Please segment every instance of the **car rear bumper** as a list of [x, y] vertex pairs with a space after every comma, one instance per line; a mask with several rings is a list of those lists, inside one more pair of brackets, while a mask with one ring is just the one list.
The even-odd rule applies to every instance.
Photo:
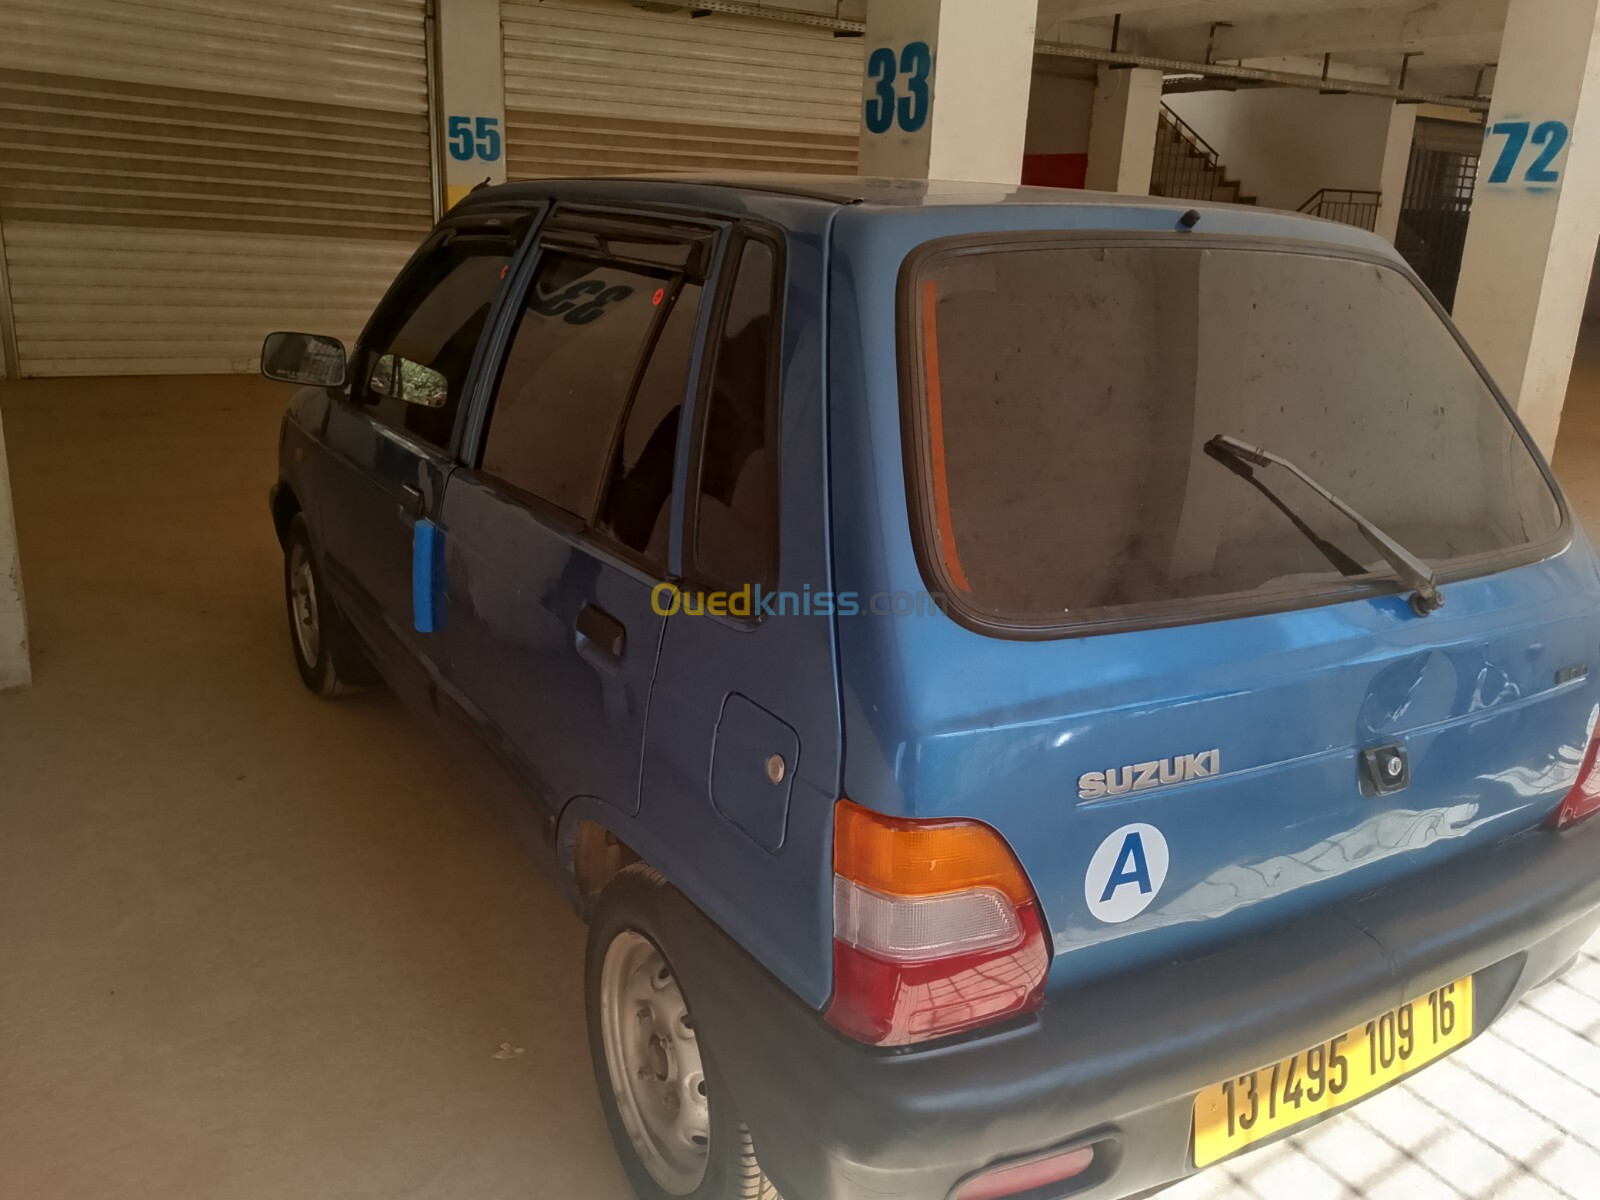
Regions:
[[677, 966], [710, 1052], [773, 1180], [790, 1200], [944, 1199], [960, 1181], [990, 1165], [1104, 1137], [1114, 1148], [1084, 1179], [1043, 1195], [1102, 1200], [1126, 1196], [1191, 1173], [1190, 1130], [1194, 1094], [1217, 1081], [1288, 1056], [1456, 978], [1475, 975], [1476, 1034], [1530, 988], [1561, 971], [1600, 923], [1600, 825], [1600, 818], [1563, 833], [1534, 830], [1198, 958], [1053, 994], [1034, 1020], [967, 1041], [897, 1054], [871, 1050], [845, 1039], [688, 905], [683, 903]]

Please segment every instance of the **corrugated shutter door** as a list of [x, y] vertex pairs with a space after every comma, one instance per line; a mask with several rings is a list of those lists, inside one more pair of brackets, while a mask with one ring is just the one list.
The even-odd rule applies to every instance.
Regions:
[[688, 11], [656, 13], [605, 0], [502, 0], [509, 170], [511, 179], [698, 169], [736, 169], [850, 174], [856, 170], [862, 71], [860, 39], [833, 37], [827, 29], [715, 13], [693, 18]]
[[5, 35], [0, 41], [0, 218], [23, 374], [52, 375], [251, 370], [265, 332], [284, 327], [331, 333], [350, 340], [429, 225], [433, 211], [423, 0], [6, 0]]

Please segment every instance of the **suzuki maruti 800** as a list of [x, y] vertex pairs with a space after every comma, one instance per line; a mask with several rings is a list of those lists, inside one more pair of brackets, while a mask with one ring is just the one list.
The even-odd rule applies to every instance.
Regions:
[[1252, 209], [984, 185], [753, 176], [526, 183], [475, 192], [427, 237], [350, 351], [333, 338], [275, 333], [262, 351], [268, 376], [302, 384], [284, 420], [271, 512], [283, 547], [291, 642], [305, 684], [326, 696], [380, 676], [488, 769], [463, 778], [507, 780], [589, 933], [586, 992], [595, 1075], [616, 1148], [640, 1197], [970, 1200], [1126, 1197], [1326, 1117], [1455, 1050], [1571, 962], [1600, 919], [1599, 570], [1537, 450], [1450, 321], [1388, 244], [1352, 227]]

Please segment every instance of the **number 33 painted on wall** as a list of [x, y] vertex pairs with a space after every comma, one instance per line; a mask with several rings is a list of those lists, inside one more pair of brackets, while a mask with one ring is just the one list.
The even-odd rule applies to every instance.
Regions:
[[[892, 47], [880, 47], [873, 51], [867, 62], [867, 78], [876, 81], [872, 94], [865, 100], [864, 123], [872, 134], [886, 133], [896, 121], [904, 132], [916, 132], [926, 123], [930, 107], [931, 52], [926, 42], [914, 41], [906, 44], [897, 57]], [[897, 71], [904, 76], [905, 95], [898, 95], [896, 87]]]

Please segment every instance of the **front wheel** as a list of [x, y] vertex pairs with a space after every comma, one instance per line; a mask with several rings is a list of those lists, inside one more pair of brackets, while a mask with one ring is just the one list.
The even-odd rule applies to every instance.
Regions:
[[641, 1200], [687, 1197], [691, 1200], [782, 1200], [758, 1164], [748, 1130], [731, 1110], [730, 1100], [704, 1053], [689, 1005], [671, 965], [670, 954], [654, 916], [669, 886], [655, 870], [636, 863], [623, 870], [602, 892], [589, 933], [586, 969], [586, 999], [590, 1047], [596, 1079], [611, 1136], [633, 1188]]
[[364, 662], [357, 661], [341, 616], [325, 589], [312, 549], [309, 531], [303, 516], [295, 515], [284, 536], [285, 598], [293, 652], [299, 673], [307, 688], [320, 697], [335, 697], [359, 690], [367, 680]]

